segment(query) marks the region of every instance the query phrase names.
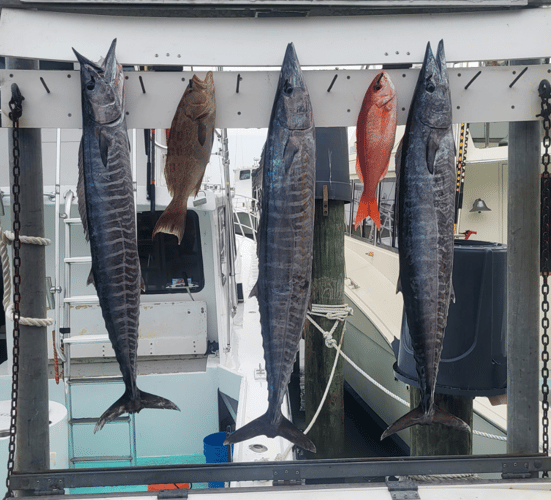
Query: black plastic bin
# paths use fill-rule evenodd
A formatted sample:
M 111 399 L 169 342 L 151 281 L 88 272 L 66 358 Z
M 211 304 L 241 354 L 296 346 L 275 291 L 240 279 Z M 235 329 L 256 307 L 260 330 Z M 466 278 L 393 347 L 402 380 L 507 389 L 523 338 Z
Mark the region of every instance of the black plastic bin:
M 459 240 L 455 242 L 453 281 L 456 301 L 450 305 L 448 319 L 441 360 L 437 379 L 436 392 L 453 395 L 478 396 L 491 396 L 506 393 L 507 368 L 506 361 L 506 245 L 481 241 Z M 404 382 L 419 387 L 418 380 L 409 331 L 404 309 L 401 332 L 401 340 L 395 339 L 393 346 L 397 361 L 394 365 L 395 376 Z

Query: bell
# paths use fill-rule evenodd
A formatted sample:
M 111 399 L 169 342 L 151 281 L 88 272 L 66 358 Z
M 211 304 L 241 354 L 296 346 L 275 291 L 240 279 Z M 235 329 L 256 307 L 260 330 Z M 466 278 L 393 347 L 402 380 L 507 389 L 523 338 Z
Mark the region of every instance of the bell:
M 483 211 L 490 211 L 492 210 L 486 206 L 485 202 L 481 199 L 479 198 L 474 201 L 473 206 L 470 212 L 476 212 L 480 213 Z

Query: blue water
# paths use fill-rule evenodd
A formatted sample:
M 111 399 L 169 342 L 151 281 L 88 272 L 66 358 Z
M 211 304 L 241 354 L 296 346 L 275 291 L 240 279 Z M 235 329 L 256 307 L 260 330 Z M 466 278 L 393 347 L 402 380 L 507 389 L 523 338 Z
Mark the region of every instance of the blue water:
M 180 464 L 198 464 L 205 463 L 205 456 L 201 454 L 193 455 L 166 456 L 156 457 L 137 457 L 137 466 L 179 465 Z M 70 488 L 66 490 L 66 494 L 91 494 L 102 493 L 125 492 L 132 492 L 147 491 L 147 485 L 133 485 L 129 486 L 94 487 L 84 488 Z M 93 462 L 77 464 L 75 468 L 94 468 L 117 467 L 129 466 L 127 462 L 115 462 L 103 461 L 101 462 Z M 207 483 L 192 483 L 192 489 L 207 488 Z

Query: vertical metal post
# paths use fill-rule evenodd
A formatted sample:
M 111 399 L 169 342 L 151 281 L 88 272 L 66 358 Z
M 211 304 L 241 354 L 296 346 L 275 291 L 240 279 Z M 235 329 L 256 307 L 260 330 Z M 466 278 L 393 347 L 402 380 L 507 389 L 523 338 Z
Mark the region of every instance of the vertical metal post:
M 49 469 L 49 432 L 47 331 L 46 327 L 20 326 L 19 380 L 15 471 L 43 471 Z M 19 136 L 20 152 L 20 205 L 21 235 L 44 237 L 44 207 L 41 141 L 41 131 L 37 129 L 22 129 Z M 21 245 L 21 302 L 20 307 L 21 317 L 46 318 L 45 248 L 39 245 L 25 245 Z M 5 66 L 10 69 L 38 69 L 38 61 L 16 59 L 7 57 Z
M 507 452 L 513 454 L 538 453 L 539 415 L 538 406 L 540 306 L 539 261 L 540 179 L 540 142 L 541 126 L 538 121 L 509 123 L 508 208 L 507 298 L 507 322 L 508 326 L 507 353 L 508 372 L 507 381 L 508 414 L 507 419 Z

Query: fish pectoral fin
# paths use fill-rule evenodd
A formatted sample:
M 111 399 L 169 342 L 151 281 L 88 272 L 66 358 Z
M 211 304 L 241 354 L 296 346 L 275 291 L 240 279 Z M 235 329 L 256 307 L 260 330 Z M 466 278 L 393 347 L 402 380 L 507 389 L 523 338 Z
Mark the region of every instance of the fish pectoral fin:
M 249 298 L 253 297 L 257 297 L 258 299 L 258 281 L 254 286 L 249 295 Z
M 95 287 L 95 282 L 94 278 L 93 269 L 91 269 L 91 270 L 88 277 L 87 282 L 86 281 L 87 286 L 91 284 L 93 284 Z
M 207 137 L 207 128 L 203 122 L 199 122 L 198 125 L 198 141 L 202 147 L 204 145 Z
M 456 298 L 454 288 L 452 284 L 451 288 L 450 301 L 451 302 L 455 303 L 456 302 Z
M 400 274 L 397 281 L 396 294 L 402 292 L 401 276 Z
M 100 131 L 99 138 L 99 146 L 100 156 L 102 160 L 103 165 L 107 168 L 108 160 L 108 154 L 110 141 L 107 135 L 107 132 L 103 126 Z
M 439 133 L 432 128 L 427 139 L 426 152 L 426 157 L 427 167 L 430 173 L 434 175 L 434 170 L 435 160 L 436 154 L 439 148 Z
M 140 285 L 140 289 L 143 293 L 144 291 L 145 293 L 146 287 L 143 277 L 141 277 Z

